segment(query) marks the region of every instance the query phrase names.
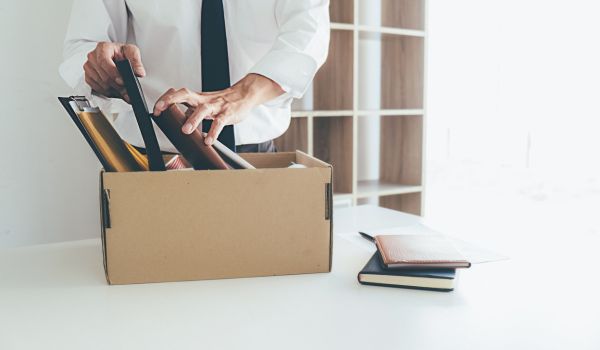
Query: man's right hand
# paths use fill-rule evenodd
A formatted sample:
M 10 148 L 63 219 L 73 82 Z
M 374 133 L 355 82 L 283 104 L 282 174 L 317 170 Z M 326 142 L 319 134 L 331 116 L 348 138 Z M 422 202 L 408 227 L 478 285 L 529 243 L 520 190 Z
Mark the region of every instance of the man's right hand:
M 139 77 L 144 77 L 146 73 L 141 61 L 140 51 L 138 47 L 134 45 L 128 44 L 105 42 L 100 42 L 93 51 L 89 52 L 87 56 L 87 60 L 83 66 L 85 74 L 85 81 L 92 89 L 96 93 L 107 97 L 122 98 L 129 103 L 129 99 L 124 88 L 123 81 L 115 65 L 115 61 L 125 59 L 129 59 L 135 73 Z

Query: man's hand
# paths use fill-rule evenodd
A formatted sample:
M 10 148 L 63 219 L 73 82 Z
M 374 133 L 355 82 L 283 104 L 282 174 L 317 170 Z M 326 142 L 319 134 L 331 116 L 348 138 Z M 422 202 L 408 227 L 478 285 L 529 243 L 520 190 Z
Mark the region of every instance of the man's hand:
M 213 120 L 211 128 L 205 140 L 206 145 L 211 145 L 226 125 L 236 124 L 243 120 L 249 110 L 284 93 L 283 89 L 276 83 L 270 79 L 258 74 L 249 74 L 233 86 L 224 90 L 213 92 L 197 93 L 184 88 L 178 90 L 170 89 L 160 97 L 155 105 L 153 113 L 157 116 L 174 104 L 184 104 L 189 108 L 186 112 L 187 120 L 182 129 L 183 133 L 190 134 L 200 125 L 203 119 Z
M 92 89 L 95 93 L 108 97 L 120 97 L 129 103 L 129 99 L 123 85 L 123 81 L 116 68 L 115 61 L 129 58 L 135 73 L 139 77 L 143 77 L 146 73 L 141 61 L 140 50 L 135 45 L 106 42 L 100 42 L 93 51 L 89 52 L 87 56 L 87 60 L 83 66 L 85 74 L 85 81 Z

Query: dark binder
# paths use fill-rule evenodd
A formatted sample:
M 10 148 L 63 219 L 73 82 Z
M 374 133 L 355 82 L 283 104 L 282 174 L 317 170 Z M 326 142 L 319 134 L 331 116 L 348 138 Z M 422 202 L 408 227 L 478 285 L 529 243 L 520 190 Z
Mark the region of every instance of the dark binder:
M 125 88 L 129 97 L 134 113 L 144 141 L 150 169 L 152 171 L 162 171 L 166 170 L 164 162 L 152 123 L 151 118 L 141 86 L 134 72 L 129 60 L 116 61 L 117 68 L 123 80 Z

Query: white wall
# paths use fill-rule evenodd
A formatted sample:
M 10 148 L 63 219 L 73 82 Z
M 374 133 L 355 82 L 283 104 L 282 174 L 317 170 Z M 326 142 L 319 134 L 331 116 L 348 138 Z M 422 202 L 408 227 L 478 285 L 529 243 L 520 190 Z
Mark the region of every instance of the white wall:
M 441 231 L 458 232 L 472 232 L 474 237 L 541 234 L 567 237 L 565 248 L 571 242 L 577 242 L 577 235 L 600 235 L 600 79 L 600 2 L 596 0 L 485 0 L 429 0 L 428 60 L 427 181 L 426 215 L 429 220 L 439 222 Z
M 449 158 L 480 161 L 534 168 L 557 173 L 600 170 L 600 158 L 596 155 L 600 145 L 598 134 L 600 126 L 600 23 L 598 17 L 600 2 L 593 0 L 558 1 L 554 0 L 457 0 L 453 1 L 429 0 L 428 118 L 430 160 L 443 161 Z
M 56 97 L 71 94 L 70 90 L 57 74 L 62 55 L 62 43 L 70 11 L 72 0 L 38 0 L 14 1 L 2 0 L 0 4 L 0 98 L 2 111 L 0 115 L 0 145 L 3 155 L 0 160 L 0 247 L 94 237 L 99 236 L 98 201 L 98 162 L 68 116 L 59 104 Z

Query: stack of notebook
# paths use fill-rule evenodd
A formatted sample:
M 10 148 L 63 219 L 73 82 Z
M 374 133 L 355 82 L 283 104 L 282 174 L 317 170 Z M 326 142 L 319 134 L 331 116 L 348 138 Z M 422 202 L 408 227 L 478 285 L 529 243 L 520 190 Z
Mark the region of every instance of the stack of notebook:
M 441 291 L 450 291 L 454 289 L 455 277 L 457 268 L 467 268 L 471 265 L 453 245 L 445 237 L 438 235 L 410 234 L 398 235 L 379 235 L 372 237 L 366 234 L 360 233 L 365 237 L 374 241 L 378 249 L 358 275 L 360 284 Z

